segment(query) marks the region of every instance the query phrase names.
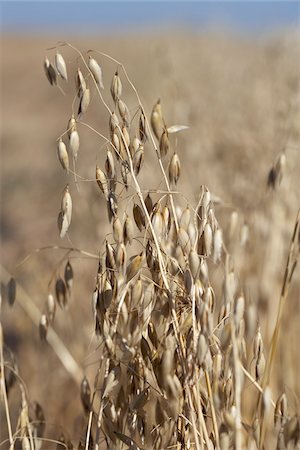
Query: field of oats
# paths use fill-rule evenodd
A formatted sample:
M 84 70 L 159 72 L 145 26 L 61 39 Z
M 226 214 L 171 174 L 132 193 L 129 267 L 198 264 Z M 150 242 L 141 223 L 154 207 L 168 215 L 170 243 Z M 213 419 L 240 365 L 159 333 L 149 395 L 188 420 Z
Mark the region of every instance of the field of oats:
M 300 241 L 299 225 L 300 189 L 300 105 L 299 76 L 300 36 L 293 30 L 277 36 L 254 40 L 219 33 L 193 34 L 164 33 L 68 40 L 72 46 L 58 46 L 55 38 L 2 37 L 1 266 L 2 299 L 1 312 L 1 449 L 61 449 L 65 448 L 126 449 L 300 449 L 300 368 L 300 273 L 297 264 Z M 67 65 L 68 81 L 63 80 L 63 63 L 58 62 L 57 85 L 48 82 L 43 65 L 46 55 L 54 67 L 57 50 Z M 59 136 L 67 147 L 70 172 L 64 170 L 57 154 Z M 104 90 L 89 66 L 89 55 L 101 65 Z M 68 134 L 78 132 L 80 143 L 74 173 L 73 150 Z M 60 211 L 62 222 L 58 230 L 57 218 Z M 69 124 L 73 112 L 77 123 Z

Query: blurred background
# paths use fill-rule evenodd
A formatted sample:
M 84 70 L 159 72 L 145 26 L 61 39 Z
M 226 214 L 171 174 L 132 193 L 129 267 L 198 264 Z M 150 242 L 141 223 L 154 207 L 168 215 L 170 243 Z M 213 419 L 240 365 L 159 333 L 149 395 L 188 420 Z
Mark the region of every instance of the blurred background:
M 57 159 L 56 140 L 65 130 L 71 114 L 75 90 L 73 73 L 78 63 L 76 54 L 64 46 L 60 50 L 70 68 L 69 83 L 59 82 L 66 95 L 48 83 L 43 68 L 44 56 L 53 62 L 57 41 L 68 41 L 84 53 L 90 49 L 106 53 L 123 62 L 149 116 L 157 98 L 161 99 L 165 119 L 168 125 L 181 124 L 190 128 L 172 139 L 172 146 L 178 153 L 183 167 L 179 187 L 192 207 L 196 205 L 201 184 L 205 184 L 220 201 L 215 212 L 226 232 L 231 213 L 237 210 L 240 225 L 249 227 L 249 244 L 236 254 L 235 261 L 241 284 L 249 300 L 257 303 L 266 324 L 264 331 L 267 342 L 273 329 L 289 242 L 299 204 L 300 192 L 300 106 L 299 83 L 300 37 L 300 2 L 285 2 L 45 2 L 1 2 L 1 264 L 17 281 L 28 297 L 20 296 L 12 309 L 3 301 L 2 322 L 6 343 L 16 356 L 20 374 L 27 387 L 29 398 L 42 404 L 49 422 L 47 433 L 57 435 L 59 426 L 72 435 L 80 416 L 79 388 L 59 362 L 51 347 L 40 342 L 38 329 L 25 312 L 23 302 L 32 302 L 42 313 L 48 292 L 53 292 L 52 276 L 63 269 L 60 263 L 66 250 L 45 249 L 34 253 L 35 249 L 57 246 L 71 246 L 97 255 L 104 241 L 107 225 L 106 209 L 98 188 L 93 182 L 79 183 L 79 191 L 73 190 L 74 211 L 70 233 L 71 242 L 58 238 L 57 217 L 66 177 Z M 97 260 L 75 256 L 71 259 L 75 275 L 73 296 L 67 313 L 58 310 L 55 327 L 58 334 L 85 373 L 93 375 L 99 356 L 94 349 L 91 294 L 94 289 Z M 285 342 L 289 341 L 289 352 L 282 347 L 277 361 L 288 368 L 284 374 L 278 373 L 278 385 L 286 388 L 296 406 L 299 402 L 300 388 L 297 374 L 300 369 L 297 344 L 300 340 L 299 319 L 299 269 L 291 293 L 289 309 L 293 313 L 286 319 Z M 80 130 L 81 146 L 76 171 L 86 179 L 93 179 L 96 162 L 103 164 L 105 151 L 104 142 L 83 126 Z M 94 98 L 84 121 L 108 136 L 108 116 L 102 105 Z M 276 159 L 283 151 L 286 157 L 286 166 L 280 187 L 274 192 L 267 189 L 267 176 Z M 99 56 L 105 85 L 104 98 L 112 105 L 109 88 L 117 64 Z M 160 184 L 150 148 L 146 157 L 144 185 L 157 189 Z M 124 96 L 133 117 L 138 102 L 128 84 L 124 83 Z M 16 426 L 19 404 L 18 389 L 10 394 L 12 421 Z

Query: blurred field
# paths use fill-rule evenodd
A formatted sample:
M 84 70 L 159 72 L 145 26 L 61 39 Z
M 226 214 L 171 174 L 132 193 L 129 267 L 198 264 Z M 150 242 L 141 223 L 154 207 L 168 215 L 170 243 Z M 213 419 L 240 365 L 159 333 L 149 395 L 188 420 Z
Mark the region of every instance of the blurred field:
M 237 210 L 241 223 L 248 223 L 250 236 L 248 244 L 243 251 L 232 249 L 237 271 L 246 296 L 258 305 L 265 323 L 264 337 L 268 343 L 273 329 L 288 248 L 300 199 L 300 105 L 299 78 L 300 36 L 294 30 L 283 35 L 254 41 L 221 34 L 156 33 L 152 35 L 110 36 L 79 41 L 68 37 L 69 41 L 83 51 L 97 49 L 113 56 L 124 64 L 149 115 L 156 100 L 160 97 L 167 123 L 188 125 L 190 129 L 179 134 L 174 143 L 181 160 L 183 173 L 179 188 L 195 207 L 201 184 L 205 184 L 222 202 L 216 206 L 216 214 L 226 231 L 228 227 L 230 212 Z M 16 269 L 17 264 L 37 247 L 61 245 L 56 222 L 65 179 L 56 156 L 56 139 L 66 128 L 74 91 L 72 78 L 68 85 L 61 83 L 67 94 L 66 98 L 47 82 L 43 69 L 43 60 L 47 48 L 56 44 L 55 37 L 4 36 L 2 40 L 2 70 L 1 236 L 2 240 L 1 263 L 20 283 L 36 305 L 42 310 L 50 277 L 63 253 L 56 250 L 41 251 Z M 53 425 L 46 430 L 56 436 L 60 425 L 72 436 L 81 415 L 79 389 L 59 363 L 51 348 L 40 343 L 38 331 L 17 303 L 12 310 L 5 303 L 2 308 L 2 322 L 7 345 L 14 351 L 30 399 L 40 402 Z M 94 286 L 97 264 L 96 260 L 73 259 L 75 278 L 74 295 L 67 315 L 59 311 L 55 327 L 62 340 L 86 373 L 93 373 L 94 367 L 88 366 L 100 356 L 93 352 L 93 324 L 91 310 L 91 294 Z M 299 409 L 300 384 L 299 380 L 300 304 L 299 269 L 297 267 L 288 305 L 284 313 L 284 325 L 276 367 L 277 373 L 275 390 L 285 389 L 295 412 Z M 73 246 L 97 254 L 103 242 L 107 228 L 106 211 L 96 183 L 83 183 L 74 195 L 74 215 L 70 235 Z M 84 127 L 80 136 L 82 142 L 77 170 L 83 176 L 92 180 L 96 161 L 103 161 L 105 146 Z M 286 150 L 287 164 L 280 188 L 274 192 L 268 191 L 266 183 L 268 173 L 277 156 Z M 94 101 L 84 120 L 107 135 L 108 119 L 103 107 Z M 160 186 L 161 179 L 157 179 L 152 155 L 146 156 L 147 177 L 142 181 L 143 185 Z M 109 84 L 117 65 L 99 60 L 103 67 L 106 100 L 110 103 Z M 12 393 L 12 422 L 16 423 L 18 411 L 18 388 Z M 133 116 L 137 104 L 132 92 L 125 86 L 125 94 Z M 65 50 L 66 59 L 76 66 L 72 53 Z M 80 329 L 74 328 L 73 323 L 81 323 Z M 3 426 L 0 440 L 6 436 Z

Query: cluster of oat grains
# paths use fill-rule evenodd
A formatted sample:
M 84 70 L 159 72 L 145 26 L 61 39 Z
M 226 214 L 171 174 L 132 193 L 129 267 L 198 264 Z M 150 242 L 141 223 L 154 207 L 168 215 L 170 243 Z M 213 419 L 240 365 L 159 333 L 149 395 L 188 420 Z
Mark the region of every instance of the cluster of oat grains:
M 266 351 L 257 308 L 246 296 L 224 241 L 225 236 L 217 219 L 211 194 L 207 186 L 199 186 L 198 202 L 194 205 L 187 203 L 179 188 L 181 172 L 184 168 L 171 136 L 187 128 L 180 125 L 167 126 L 160 100 L 154 106 L 149 120 L 137 93 L 123 66 L 112 58 L 99 52 L 83 55 L 71 46 L 78 57 L 73 107 L 78 106 L 57 142 L 58 160 L 70 179 L 63 191 L 58 220 L 60 238 L 71 236 L 72 199 L 71 194 L 77 182 L 75 161 L 80 168 L 79 149 L 81 122 L 91 103 L 99 101 L 108 113 L 107 136 L 105 131 L 91 130 L 101 135 L 106 145 L 102 162 L 95 165 L 95 188 L 99 187 L 105 203 L 111 231 L 106 237 L 104 248 L 100 249 L 92 303 L 100 362 L 93 380 L 83 379 L 81 385 L 84 424 L 80 439 L 71 443 L 61 437 L 57 448 L 106 449 L 239 449 L 299 448 L 299 416 L 290 412 L 286 394 L 282 391 L 274 403 L 271 387 L 272 366 L 278 334 L 275 330 L 270 350 Z M 71 247 L 65 262 L 64 275 L 57 275 L 50 290 L 40 325 L 41 338 L 46 341 L 48 327 L 54 325 L 56 304 L 65 309 L 72 290 L 73 270 L 68 258 L 73 251 Z M 149 152 L 154 152 L 164 186 L 160 191 L 150 188 L 142 189 L 140 181 Z M 44 66 L 49 83 L 56 86 L 60 77 L 70 85 L 65 59 L 57 51 L 54 66 L 46 57 Z M 299 253 L 299 216 L 292 241 L 282 297 L 283 304 Z M 116 68 L 112 75 L 110 90 L 106 88 L 99 60 L 107 57 Z M 123 85 L 134 90 L 138 106 L 134 114 L 125 101 Z M 284 162 L 281 157 L 269 177 L 269 185 L 276 185 Z M 229 239 L 236 239 L 237 215 L 236 211 L 231 216 Z M 217 271 L 220 282 L 215 286 L 210 279 Z M 34 437 L 34 448 L 38 448 L 39 435 Z M 74 163 L 71 171 L 69 160 Z

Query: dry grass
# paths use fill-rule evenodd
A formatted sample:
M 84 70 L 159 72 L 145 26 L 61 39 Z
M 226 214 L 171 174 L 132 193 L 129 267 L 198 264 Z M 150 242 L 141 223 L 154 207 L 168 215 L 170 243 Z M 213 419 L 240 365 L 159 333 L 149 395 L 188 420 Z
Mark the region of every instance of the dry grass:
M 299 115 L 298 68 L 295 62 L 297 35 L 262 43 L 235 43 L 231 40 L 208 37 L 198 38 L 199 44 L 186 53 L 186 37 L 179 41 L 176 50 L 168 37 L 160 37 L 159 82 L 154 70 L 140 67 L 139 80 L 135 81 L 135 64 L 128 56 L 127 70 L 115 60 L 97 51 L 82 54 L 68 45 L 59 47 L 57 83 L 68 95 L 61 99 L 65 122 L 56 124 L 59 176 L 55 202 L 62 241 L 55 250 L 59 255 L 50 277 L 45 274 L 50 262 L 49 252 L 40 250 L 43 269 L 31 258 L 17 270 L 17 311 L 19 317 L 25 311 L 39 328 L 43 349 L 38 361 L 28 345 L 16 366 L 5 345 L 1 364 L 6 366 L 6 378 L 17 368 L 25 383 L 19 377 L 11 390 L 8 378 L 1 385 L 6 413 L 3 425 L 8 431 L 8 440 L 26 448 L 37 448 L 43 435 L 43 448 L 56 448 L 50 438 L 66 442 L 58 448 L 67 448 L 69 439 L 75 448 L 186 449 L 299 448 L 299 361 L 296 342 L 299 337 L 299 288 L 294 280 L 299 277 L 296 266 L 299 250 L 299 186 L 296 182 L 299 165 L 299 133 L 295 124 Z M 44 298 L 37 307 L 20 285 L 31 286 L 33 279 L 27 280 L 24 267 L 31 268 Z M 21 329 L 4 340 L 37 333 L 10 312 L 7 322 L 8 332 L 16 322 Z M 93 290 L 94 331 L 91 327 L 92 318 L 81 321 L 91 302 L 81 301 Z M 45 425 L 42 411 L 34 405 L 35 391 L 41 396 L 46 418 Z M 104 90 L 97 66 L 90 63 L 89 55 L 102 66 Z M 4 291 L 10 303 L 14 303 L 14 285 Z M 46 394 L 50 386 L 61 401 L 55 402 Z M 79 66 L 83 77 L 77 76 L 77 87 L 71 82 Z M 56 366 L 48 344 L 63 364 Z M 82 273 L 89 282 L 73 285 Z M 54 84 L 48 88 L 59 98 L 60 93 Z M 55 49 L 48 52 L 48 58 L 55 62 Z M 8 283 L 10 275 L 2 270 L 3 282 Z M 66 374 L 73 380 L 68 394 Z M 151 106 L 159 96 L 163 99 L 151 111 Z M 174 124 L 189 125 L 188 129 L 173 128 Z M 234 57 L 235 65 L 226 63 L 229 56 Z M 30 358 L 40 369 L 30 368 Z M 68 417 L 63 427 L 62 413 Z M 192 62 L 193 72 L 186 76 Z M 47 379 L 44 387 L 40 373 Z M 73 112 L 76 121 L 69 122 Z M 65 336 L 66 347 L 59 336 Z M 52 195 L 51 189 L 42 200 Z

